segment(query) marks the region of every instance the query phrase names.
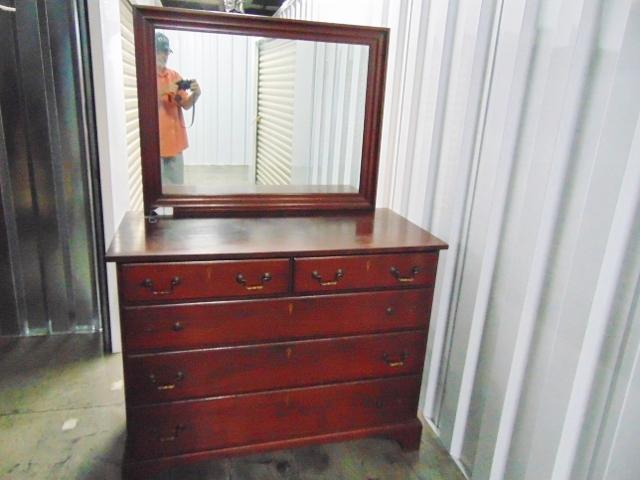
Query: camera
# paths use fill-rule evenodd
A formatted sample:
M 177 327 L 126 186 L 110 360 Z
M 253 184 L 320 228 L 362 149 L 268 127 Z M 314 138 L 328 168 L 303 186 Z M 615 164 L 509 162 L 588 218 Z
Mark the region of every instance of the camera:
M 196 80 L 190 79 L 184 80 L 184 79 L 176 82 L 177 87 L 178 85 L 178 90 L 186 90 L 190 89 L 190 84 Z

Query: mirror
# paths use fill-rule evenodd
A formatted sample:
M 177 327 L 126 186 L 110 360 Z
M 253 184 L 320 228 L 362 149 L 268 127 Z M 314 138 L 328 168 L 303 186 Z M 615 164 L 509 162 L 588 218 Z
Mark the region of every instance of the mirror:
M 174 216 L 312 213 L 374 209 L 375 203 L 388 29 L 151 7 L 135 7 L 134 18 L 145 213 L 161 205 L 174 207 Z
M 155 29 L 159 135 L 162 188 L 163 194 L 320 193 L 358 193 L 360 177 L 368 55 L 368 46 L 359 45 L 164 29 Z

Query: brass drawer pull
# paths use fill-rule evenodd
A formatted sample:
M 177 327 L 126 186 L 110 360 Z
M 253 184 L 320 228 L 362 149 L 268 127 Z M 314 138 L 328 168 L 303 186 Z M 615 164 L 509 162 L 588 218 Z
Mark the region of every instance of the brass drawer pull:
M 388 354 L 384 352 L 383 358 L 385 362 L 389 367 L 394 368 L 401 367 L 405 365 L 405 361 L 406 361 L 408 357 L 408 353 L 407 351 L 403 351 L 401 356 L 400 359 L 395 361 L 390 359 Z
M 158 391 L 171 390 L 175 388 L 179 382 L 183 381 L 186 375 L 180 371 L 176 375 L 176 379 L 174 383 L 168 384 L 161 384 L 156 386 Z M 157 379 L 154 374 L 150 374 L 149 379 L 153 385 L 157 385 Z
M 342 269 L 338 269 L 334 276 L 334 280 L 328 281 L 322 281 L 322 277 L 316 269 L 311 274 L 312 278 L 318 281 L 321 286 L 330 286 L 335 285 L 344 277 L 344 273 Z
M 181 277 L 176 276 L 171 279 L 169 289 L 165 290 L 155 290 L 154 287 L 153 282 L 150 278 L 146 278 L 142 283 L 142 287 L 149 289 L 153 295 L 169 295 L 173 293 L 176 286 L 181 283 Z
M 163 443 L 168 442 L 172 442 L 177 440 L 180 433 L 186 429 L 185 425 L 179 424 L 175 427 L 173 434 L 169 436 L 160 436 L 158 437 L 158 441 Z
M 272 277 L 270 273 L 267 272 L 262 275 L 260 280 L 262 284 L 252 285 L 248 285 L 245 277 L 241 273 L 236 276 L 236 282 L 243 286 L 247 290 L 261 290 L 264 288 L 264 284 L 272 279 Z
M 403 282 L 412 282 L 416 279 L 415 278 L 420 271 L 420 269 L 418 266 L 414 266 L 411 270 L 411 276 L 409 276 L 403 277 L 400 272 L 398 268 L 394 267 L 390 267 L 390 272 L 398 281 Z
M 395 311 L 394 307 L 390 306 L 386 308 L 385 313 L 390 316 L 394 314 L 395 312 Z

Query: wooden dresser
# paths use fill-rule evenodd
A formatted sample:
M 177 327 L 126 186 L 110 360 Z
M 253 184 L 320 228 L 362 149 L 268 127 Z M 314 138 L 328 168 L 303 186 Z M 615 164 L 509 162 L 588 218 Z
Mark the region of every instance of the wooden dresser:
M 127 214 L 108 252 L 108 261 L 117 262 L 126 395 L 127 437 L 125 468 L 128 478 L 149 478 L 154 472 L 183 462 L 369 436 L 385 436 L 397 439 L 406 450 L 418 448 L 421 431 L 417 410 L 438 254 L 447 244 L 387 209 L 371 213 L 326 217 L 158 219 L 152 223 L 137 214 Z

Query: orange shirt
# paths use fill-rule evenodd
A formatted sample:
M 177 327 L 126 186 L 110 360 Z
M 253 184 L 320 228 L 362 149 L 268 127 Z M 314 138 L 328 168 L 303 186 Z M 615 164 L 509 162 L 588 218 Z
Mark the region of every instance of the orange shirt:
M 183 117 L 182 108 L 175 101 L 175 95 L 170 95 L 164 94 L 158 101 L 160 157 L 171 157 L 179 154 L 188 147 L 188 143 L 185 125 Z M 181 76 L 175 71 L 166 68 L 162 73 L 157 73 L 157 91 L 159 92 L 166 88 L 171 84 L 181 80 Z M 189 96 L 184 90 L 178 92 L 184 100 Z

